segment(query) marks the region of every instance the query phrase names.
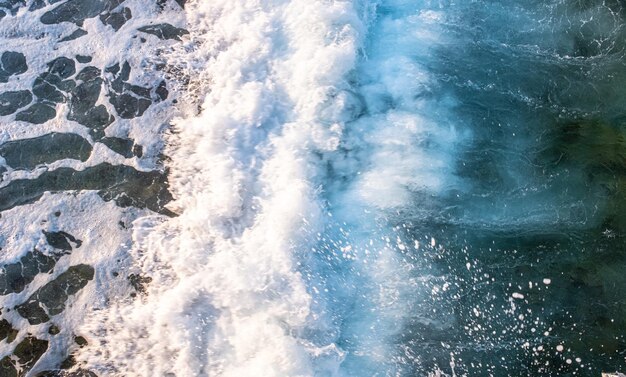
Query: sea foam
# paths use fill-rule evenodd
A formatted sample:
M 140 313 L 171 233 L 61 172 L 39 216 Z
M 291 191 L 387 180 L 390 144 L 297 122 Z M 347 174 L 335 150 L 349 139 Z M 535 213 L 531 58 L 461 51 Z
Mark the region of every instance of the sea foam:
M 162 376 L 255 376 L 363 375 L 378 370 L 401 371 L 401 361 L 393 344 L 424 285 L 409 277 L 407 272 L 420 266 L 406 262 L 401 250 L 415 243 L 393 225 L 396 212 L 407 209 L 417 196 L 444 192 L 456 184 L 451 169 L 455 145 L 461 138 L 444 114 L 455 102 L 444 94 L 433 95 L 434 86 L 425 69 L 415 62 L 414 55 L 427 56 L 431 45 L 438 42 L 434 22 L 437 12 L 406 12 L 411 17 L 376 19 L 377 2 L 325 1 L 269 1 L 221 0 L 189 3 L 186 10 L 191 41 L 169 58 L 176 63 L 184 62 L 190 78 L 188 95 L 180 106 L 183 115 L 174 122 L 175 133 L 169 138 L 170 184 L 176 200 L 170 207 L 180 216 L 168 219 L 158 216 L 140 218 L 134 224 L 133 272 L 152 279 L 143 296 L 135 300 L 114 299 L 110 307 L 92 314 L 84 328 L 94 340 L 78 357 L 94 370 L 109 375 Z M 408 38 L 391 43 L 382 36 L 391 33 L 394 39 L 407 30 L 423 44 Z M 443 118 L 428 116 L 435 108 Z M 402 1 L 391 5 L 403 8 Z

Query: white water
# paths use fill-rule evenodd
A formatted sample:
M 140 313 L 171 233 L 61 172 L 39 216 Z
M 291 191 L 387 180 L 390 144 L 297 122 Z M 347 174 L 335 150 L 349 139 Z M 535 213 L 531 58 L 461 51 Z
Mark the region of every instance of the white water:
M 172 60 L 191 62 L 193 94 L 205 95 L 200 115 L 184 115 L 174 122 L 178 133 L 170 138 L 171 188 L 178 200 L 171 206 L 181 215 L 175 218 L 145 217 L 134 223 L 134 271 L 152 278 L 146 297 L 130 301 L 122 300 L 88 318 L 84 329 L 91 334 L 90 347 L 79 356 L 102 375 L 164 376 L 285 376 L 393 374 L 402 370 L 393 342 L 408 315 L 420 317 L 413 304 L 426 293 L 421 282 L 409 279 L 409 271 L 421 268 L 418 262 L 404 263 L 403 250 L 420 247 L 418 241 L 403 239 L 402 231 L 392 225 L 395 214 L 434 194 L 443 195 L 458 184 L 452 176 L 455 144 L 462 138 L 452 126 L 447 113 L 455 101 L 438 91 L 420 62 L 440 40 L 436 25 L 441 15 L 434 10 L 411 8 L 400 0 L 386 4 L 400 13 L 373 19 L 377 4 L 365 1 L 259 0 L 212 0 L 187 4 L 187 19 L 193 43 L 187 43 Z M 194 108 L 190 94 L 188 109 Z

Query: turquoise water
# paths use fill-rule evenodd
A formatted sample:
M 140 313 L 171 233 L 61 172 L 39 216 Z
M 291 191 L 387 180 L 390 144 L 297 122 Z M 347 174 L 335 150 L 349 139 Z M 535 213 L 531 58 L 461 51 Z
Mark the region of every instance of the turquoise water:
M 434 118 L 470 135 L 453 147 L 457 159 L 451 175 L 456 178 L 434 197 L 419 198 L 389 221 L 401 228 L 404 237 L 428 243 L 430 236 L 437 239 L 437 246 L 404 256 L 410 261 L 427 259 L 440 274 L 422 287 L 430 289 L 448 284 L 449 288 L 420 303 L 394 343 L 402 352 L 394 369 L 414 376 L 438 369 L 459 375 L 500 376 L 599 375 L 601 371 L 624 370 L 626 362 L 624 351 L 624 246 L 623 210 L 625 84 L 624 35 L 624 4 L 618 2 L 534 1 L 480 2 L 384 2 L 378 9 L 378 24 L 405 22 L 393 36 L 383 27 L 373 27 L 367 56 L 405 51 L 404 57 L 415 62 L 434 79 L 419 95 L 440 104 L 445 102 L 449 112 L 435 108 Z M 410 39 L 411 16 L 426 9 L 443 13 L 436 27 L 443 39 L 425 52 L 407 42 L 399 50 L 393 41 Z M 424 306 L 432 321 L 424 321 Z M 424 212 L 424 202 L 435 207 Z M 424 276 L 423 270 L 413 276 Z

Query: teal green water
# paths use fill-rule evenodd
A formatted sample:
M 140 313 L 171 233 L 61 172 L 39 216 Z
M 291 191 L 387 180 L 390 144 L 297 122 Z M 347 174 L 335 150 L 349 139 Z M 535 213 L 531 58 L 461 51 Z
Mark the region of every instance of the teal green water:
M 432 297 L 432 304 L 449 322 L 429 327 L 416 321 L 406 326 L 405 338 L 398 341 L 406 350 L 406 361 L 417 366 L 409 373 L 418 373 L 435 368 L 473 376 L 599 376 L 602 371 L 626 370 L 626 188 L 626 113 L 625 6 L 624 2 L 576 1 L 525 1 L 503 2 L 481 1 L 441 5 L 448 15 L 446 29 L 454 43 L 439 47 L 437 59 L 428 67 L 437 74 L 439 90 L 451 92 L 459 100 L 454 110 L 460 124 L 472 131 L 471 142 L 464 146 L 457 172 L 466 186 L 452 189 L 450 197 L 440 203 L 441 212 L 434 218 L 415 220 L 408 235 L 417 238 L 427 228 L 440 245 L 416 257 L 427 257 L 445 273 L 443 280 L 451 284 L 448 290 Z

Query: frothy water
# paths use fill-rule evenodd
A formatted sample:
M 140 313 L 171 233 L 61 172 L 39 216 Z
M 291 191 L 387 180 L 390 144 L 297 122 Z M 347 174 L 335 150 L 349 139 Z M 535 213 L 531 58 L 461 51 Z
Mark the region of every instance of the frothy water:
M 389 346 L 402 330 L 404 319 L 421 293 L 420 284 L 410 279 L 406 270 L 420 269 L 419 262 L 410 265 L 400 251 L 418 248 L 392 226 L 398 211 L 410 208 L 414 197 L 444 193 L 456 184 L 453 175 L 454 145 L 462 138 L 449 120 L 433 119 L 433 110 L 445 115 L 454 100 L 438 92 L 428 71 L 415 58 L 417 53 L 426 57 L 438 37 L 436 30 L 437 12 L 424 11 L 398 20 L 376 17 L 377 4 L 342 2 L 230 2 L 197 3 L 187 10 L 192 32 L 206 60 L 200 70 L 208 90 L 199 116 L 177 119 L 170 180 L 180 217 L 163 222 L 156 219 L 135 222 L 135 240 L 141 273 L 153 277 L 144 300 L 110 310 L 105 327 L 107 342 L 102 360 L 88 360 L 103 368 L 136 375 L 304 375 L 323 374 L 360 375 L 401 369 L 396 359 L 399 350 Z M 395 4 L 398 16 L 409 11 L 403 4 Z M 399 38 L 409 26 L 411 38 Z M 100 312 L 93 322 L 103 320 Z

